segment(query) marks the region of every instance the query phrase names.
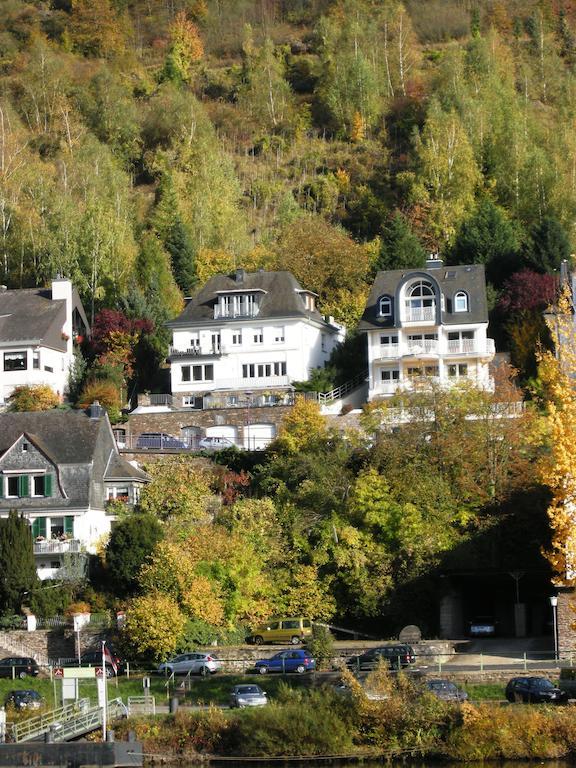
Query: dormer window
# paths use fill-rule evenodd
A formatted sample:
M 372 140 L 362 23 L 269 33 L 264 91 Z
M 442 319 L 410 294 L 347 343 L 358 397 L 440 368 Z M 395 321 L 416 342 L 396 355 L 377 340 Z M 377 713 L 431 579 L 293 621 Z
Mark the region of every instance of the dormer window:
M 389 296 L 385 296 L 380 298 L 378 308 L 378 313 L 380 317 L 385 318 L 392 318 L 392 300 Z
M 218 302 L 215 306 L 214 313 L 215 319 L 222 318 L 251 317 L 257 316 L 259 312 L 259 306 L 260 296 L 264 291 L 259 291 L 252 293 L 243 292 L 225 293 L 218 297 Z
M 436 294 L 433 286 L 428 280 L 419 279 L 407 286 L 405 293 L 404 306 L 405 315 L 404 319 L 409 322 L 434 321 L 436 312 Z
M 460 291 L 455 294 L 454 301 L 454 312 L 467 312 L 469 307 L 468 306 L 468 296 L 464 291 Z

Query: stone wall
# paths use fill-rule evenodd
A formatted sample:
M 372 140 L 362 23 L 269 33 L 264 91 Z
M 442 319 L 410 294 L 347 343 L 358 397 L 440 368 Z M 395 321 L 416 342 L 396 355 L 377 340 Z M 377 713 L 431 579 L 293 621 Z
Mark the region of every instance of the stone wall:
M 42 662 L 46 660 L 55 661 L 61 659 L 72 658 L 76 656 L 76 637 L 72 627 L 44 630 L 37 630 L 30 632 L 23 630 L 15 630 L 4 633 L 9 640 L 11 647 L 15 649 L 10 655 L 16 653 L 24 655 L 28 654 Z M 110 641 L 110 631 L 87 627 L 81 631 L 80 636 L 81 652 L 93 649 L 99 646 L 102 640 Z M 11 650 L 7 646 L 6 650 Z
M 127 436 L 137 436 L 144 432 L 163 432 L 179 437 L 182 427 L 198 427 L 204 430 L 209 427 L 226 425 L 238 427 L 238 442 L 243 445 L 244 437 L 244 426 L 251 424 L 274 424 L 277 428 L 291 408 L 290 406 L 269 406 L 267 407 L 235 408 L 203 410 L 184 410 L 165 412 L 130 414 L 128 422 L 124 425 Z
M 565 589 L 558 592 L 557 618 L 558 624 L 558 636 L 559 654 L 561 658 L 568 656 L 572 652 L 576 652 L 576 631 L 573 626 L 576 622 L 576 614 L 574 610 L 575 600 L 574 589 Z

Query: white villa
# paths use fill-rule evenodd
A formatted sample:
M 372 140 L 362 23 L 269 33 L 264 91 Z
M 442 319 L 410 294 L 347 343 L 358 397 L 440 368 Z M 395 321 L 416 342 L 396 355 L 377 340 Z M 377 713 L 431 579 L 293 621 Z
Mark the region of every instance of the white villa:
M 212 277 L 189 302 L 181 315 L 168 324 L 174 334 L 170 354 L 172 395 L 181 407 L 202 408 L 205 397 L 220 398 L 223 406 L 234 406 L 240 397 L 258 395 L 262 404 L 277 402 L 291 388 L 292 382 L 308 380 L 312 368 L 324 366 L 336 344 L 343 339 L 345 330 L 332 319 L 322 317 L 316 308 L 316 295 L 302 287 L 290 273 L 285 271 L 271 272 L 261 271 L 248 273 L 240 269 L 230 276 L 221 274 Z
M 487 337 L 488 316 L 484 270 L 482 265 L 460 266 L 444 266 L 442 260 L 431 256 L 424 269 L 382 271 L 377 274 L 359 328 L 367 334 L 369 375 L 369 400 L 393 395 L 398 389 L 411 389 L 416 381 L 429 377 L 447 386 L 462 379 L 470 379 L 480 386 L 490 389 L 493 385 L 489 372 L 489 363 L 495 354 L 494 341 Z
M 70 370 L 73 362 L 74 341 L 88 333 L 88 323 L 79 296 L 68 279 L 54 279 L 50 289 L 29 289 L 7 290 L 5 286 L 0 286 L 0 406 L 4 404 L 16 386 L 47 384 L 62 398 L 67 390 Z

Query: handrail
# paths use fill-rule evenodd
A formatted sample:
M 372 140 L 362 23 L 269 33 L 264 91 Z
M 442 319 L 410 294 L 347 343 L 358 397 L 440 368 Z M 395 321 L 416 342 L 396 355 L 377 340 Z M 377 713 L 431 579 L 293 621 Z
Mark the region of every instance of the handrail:
M 368 370 L 366 369 L 350 380 L 326 393 L 318 393 L 318 402 L 323 404 L 329 402 L 340 399 L 364 383 L 368 375 Z
M 12 726 L 12 732 L 15 742 L 30 741 L 36 740 L 52 729 L 54 741 L 60 742 L 75 738 L 98 728 L 102 725 L 102 706 L 89 706 L 89 699 L 83 699 L 71 705 L 67 705 L 37 718 Z M 121 698 L 116 698 L 107 703 L 107 719 L 112 720 L 120 716 L 128 716 L 128 711 Z
M 39 735 L 47 731 L 50 726 L 59 722 L 73 719 L 80 711 L 84 711 L 89 707 L 90 703 L 89 699 L 80 699 L 71 704 L 67 704 L 38 716 L 13 725 L 12 728 L 12 734 L 15 741 L 31 740 L 32 736 Z

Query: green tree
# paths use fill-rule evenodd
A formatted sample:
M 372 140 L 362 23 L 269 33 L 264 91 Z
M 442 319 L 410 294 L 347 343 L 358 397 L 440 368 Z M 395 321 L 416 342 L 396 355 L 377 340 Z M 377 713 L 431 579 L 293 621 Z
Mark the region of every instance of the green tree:
M 173 274 L 177 285 L 185 296 L 190 296 L 197 281 L 195 266 L 195 254 L 190 236 L 181 219 L 177 216 L 174 220 L 167 234 L 164 242 L 166 250 L 170 253 Z
M 127 610 L 125 627 L 122 632 L 125 642 L 136 658 L 151 660 L 155 662 L 168 658 L 176 649 L 185 629 L 186 621 L 176 602 L 168 596 L 159 592 L 153 592 L 132 600 Z
M 486 197 L 481 200 L 472 214 L 463 221 L 457 233 L 454 244 L 449 253 L 449 262 L 456 264 L 485 264 L 488 281 L 500 287 L 505 280 L 521 266 L 520 251 L 520 239 L 518 229 L 509 219 L 503 210 L 490 199 Z
M 29 522 L 12 509 L 7 518 L 0 519 L 0 610 L 6 612 L 19 613 L 26 594 L 30 593 L 38 584 L 33 548 L 31 529 Z
M 412 230 L 407 220 L 398 210 L 384 225 L 381 236 L 381 245 L 377 260 L 374 266 L 376 270 L 409 269 L 424 267 L 426 258 L 426 253 L 418 237 Z
M 149 514 L 143 514 L 133 513 L 117 522 L 112 531 L 106 549 L 106 564 L 110 583 L 115 593 L 121 597 L 134 593 L 138 587 L 138 577 L 142 565 L 152 553 L 156 545 L 162 538 L 162 527 L 157 518 Z
M 536 224 L 531 231 L 526 257 L 532 267 L 538 272 L 549 273 L 559 272 L 560 266 L 563 260 L 569 260 L 571 251 L 570 242 L 566 231 L 560 222 L 552 217 L 546 217 Z
M 210 472 L 198 461 L 188 456 L 163 457 L 162 459 L 145 467 L 154 480 L 142 490 L 138 506 L 139 511 L 152 515 L 164 522 L 172 522 L 176 525 L 192 525 L 200 521 L 206 520 L 213 498 Z

